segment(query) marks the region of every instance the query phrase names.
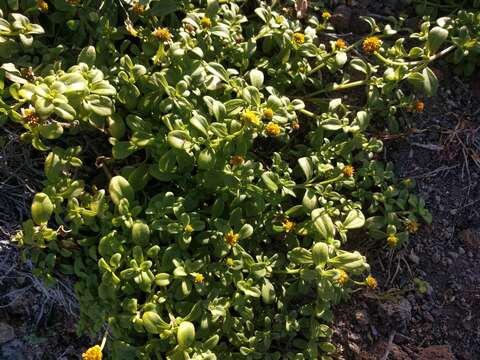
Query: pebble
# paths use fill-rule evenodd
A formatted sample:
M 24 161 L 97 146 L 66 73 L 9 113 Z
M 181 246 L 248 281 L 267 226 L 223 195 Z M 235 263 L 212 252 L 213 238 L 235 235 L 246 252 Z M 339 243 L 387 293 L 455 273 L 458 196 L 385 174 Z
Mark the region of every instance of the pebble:
M 465 254 L 465 250 L 461 247 L 458 248 L 458 252 L 460 255 L 464 255 Z
M 435 252 L 432 257 L 432 259 L 433 263 L 437 263 L 440 262 L 440 254 L 437 252 Z
M 434 318 L 433 317 L 429 312 L 425 312 L 424 314 L 423 312 L 423 317 L 426 321 L 433 322 L 434 322 Z
M 355 312 L 355 316 L 356 320 L 360 325 L 365 326 L 369 324 L 369 318 L 367 312 L 364 310 L 358 310 Z
M 413 251 L 413 249 L 412 249 L 408 257 L 411 262 L 416 265 L 418 265 L 420 263 L 420 259 L 419 256 L 416 255 Z
M 456 253 L 452 251 L 450 251 L 447 253 L 451 259 L 455 260 L 457 259 L 459 255 Z
M 420 352 L 418 359 L 421 360 L 455 360 L 455 356 L 453 355 L 449 346 L 441 345 L 442 346 L 437 345 L 435 346 L 431 346 L 424 349 Z
M 25 354 L 25 344 L 19 340 L 13 340 L 6 344 L 1 347 L 0 356 L 1 360 L 27 360 L 27 356 Z
M 0 344 L 3 344 L 8 342 L 14 339 L 15 335 L 13 327 L 8 324 L 4 322 L 0 322 Z

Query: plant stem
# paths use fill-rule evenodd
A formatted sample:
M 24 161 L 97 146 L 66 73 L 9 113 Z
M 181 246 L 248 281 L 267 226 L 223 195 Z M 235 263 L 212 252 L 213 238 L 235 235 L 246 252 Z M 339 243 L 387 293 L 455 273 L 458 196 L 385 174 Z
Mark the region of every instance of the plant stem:
M 384 56 L 377 52 L 373 54 L 379 59 L 385 63 L 390 65 L 407 66 L 411 65 L 415 66 L 420 65 L 427 65 L 431 62 L 432 62 L 445 55 L 456 47 L 455 45 L 452 45 L 438 53 L 431 56 L 427 59 L 423 60 L 407 62 L 400 62 L 388 59 L 384 57 Z
M 375 52 L 374 54 L 378 59 L 387 64 L 391 65 L 406 66 L 413 65 L 417 65 L 422 63 L 426 61 L 427 60 L 423 60 L 408 62 L 400 62 L 392 60 L 386 58 L 378 52 Z
M 108 332 L 108 327 L 105 331 L 104 335 L 102 339 L 101 345 L 100 346 L 101 350 L 103 350 L 105 346 L 107 338 Z
M 364 79 L 366 80 L 362 80 L 341 84 L 335 84 L 330 88 L 326 88 L 316 91 L 312 92 L 309 97 L 311 97 L 319 94 L 326 93 L 332 91 L 337 91 L 349 89 L 355 87 L 364 85 L 368 83 L 368 79 Z
M 305 115 L 312 118 L 318 118 L 318 115 L 316 115 L 312 112 L 309 111 L 305 109 L 300 109 L 300 112 Z

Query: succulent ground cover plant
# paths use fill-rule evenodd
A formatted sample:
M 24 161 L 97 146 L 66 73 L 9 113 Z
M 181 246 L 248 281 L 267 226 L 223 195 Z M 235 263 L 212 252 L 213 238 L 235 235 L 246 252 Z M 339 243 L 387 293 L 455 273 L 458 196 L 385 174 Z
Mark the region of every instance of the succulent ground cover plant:
M 336 348 L 329 342 L 332 307 L 360 286 L 377 287 L 364 255 L 344 248 L 349 238 L 372 237 L 381 247 L 402 247 L 422 223 L 432 221 L 423 200 L 411 193 L 412 180 L 396 181 L 391 164 L 381 162 L 382 140 L 371 135 L 374 128 L 397 130 L 401 111 L 423 111 L 421 96 L 433 96 L 439 84 L 429 65 L 442 56 L 453 55 L 458 62 L 471 58 L 478 46 L 478 13 L 460 11 L 436 21 L 426 18 L 418 32 L 408 31 L 401 22 L 378 24 L 371 18 L 364 18 L 372 30 L 362 38 L 339 39 L 332 31 L 329 12 L 306 14 L 302 22 L 283 6 L 241 1 L 155 1 L 149 2 L 56 0 L 48 3 L 27 1 L 2 3 L 0 26 L 1 85 L 0 122 L 10 121 L 23 128 L 22 139 L 46 155 L 44 189 L 33 198 L 32 215 L 15 239 L 36 264 L 38 275 L 53 283 L 56 273 L 72 275 L 81 309 L 80 332 L 98 332 L 107 323 L 112 340 L 84 352 L 84 359 L 101 359 L 102 350 L 111 359 L 319 359 L 330 359 Z M 355 88 L 363 90 L 359 99 L 348 101 L 341 92 Z

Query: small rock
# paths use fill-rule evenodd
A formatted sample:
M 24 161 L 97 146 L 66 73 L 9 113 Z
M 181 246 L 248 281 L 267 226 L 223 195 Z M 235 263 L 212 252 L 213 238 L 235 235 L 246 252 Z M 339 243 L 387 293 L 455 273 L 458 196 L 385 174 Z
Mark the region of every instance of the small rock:
M 426 321 L 430 322 L 434 322 L 434 319 L 432 315 L 431 315 L 428 311 L 423 313 L 423 317 Z
M 27 357 L 25 353 L 25 347 L 24 343 L 19 340 L 14 340 L 2 346 L 1 349 L 0 356 L 2 360 L 27 360 Z
M 337 32 L 341 32 L 342 33 L 347 32 L 349 31 L 350 21 L 352 13 L 352 11 L 349 6 L 344 5 L 340 5 L 335 9 L 334 13 L 330 19 L 330 21 L 333 26 Z
M 453 263 L 453 262 L 451 258 L 447 258 L 446 261 L 446 263 L 449 265 L 447 266 L 451 266 Z
M 410 252 L 409 256 L 408 257 L 411 262 L 416 265 L 418 265 L 420 261 L 420 258 L 414 253 L 413 248 Z
M 366 13 L 357 9 L 352 12 L 352 14 L 349 26 L 353 33 L 360 35 L 369 33 L 371 29 L 369 24 L 361 18 L 361 16 L 365 16 L 368 14 Z
M 432 257 L 432 262 L 436 264 L 440 262 L 440 254 L 437 252 L 435 252 Z
M 449 257 L 453 259 L 454 260 L 456 260 L 457 259 L 459 255 L 456 253 L 452 251 L 449 251 L 448 253 Z
M 434 346 L 431 346 L 424 349 L 420 352 L 418 360 L 455 360 L 455 358 L 451 351 L 449 346 L 443 345 L 438 345 Z
M 394 343 L 393 342 L 389 348 L 390 350 L 390 357 L 389 358 L 396 360 L 411 360 L 411 358 L 408 354 L 403 351 L 401 347 Z M 370 353 L 371 355 L 378 356 L 373 358 L 375 359 L 381 359 L 381 358 L 385 353 L 388 346 L 389 346 L 387 342 L 381 342 L 377 344 L 373 350 L 373 353 Z M 371 357 L 365 357 L 365 359 L 371 359 Z
M 12 340 L 15 338 L 15 335 L 13 327 L 6 323 L 2 322 L 0 322 L 0 344 L 3 344 Z
M 365 326 L 369 324 L 369 318 L 367 312 L 364 310 L 358 310 L 355 312 L 355 316 L 356 320 L 360 325 Z
M 478 250 L 480 247 L 480 232 L 474 229 L 467 229 L 460 232 L 459 236 L 464 245 L 470 249 L 474 250 Z
M 403 298 L 398 301 L 399 302 L 391 301 L 379 304 L 379 311 L 383 312 L 383 316 L 390 320 L 392 324 L 397 324 L 404 327 L 411 321 L 412 317 L 412 306 L 406 298 Z

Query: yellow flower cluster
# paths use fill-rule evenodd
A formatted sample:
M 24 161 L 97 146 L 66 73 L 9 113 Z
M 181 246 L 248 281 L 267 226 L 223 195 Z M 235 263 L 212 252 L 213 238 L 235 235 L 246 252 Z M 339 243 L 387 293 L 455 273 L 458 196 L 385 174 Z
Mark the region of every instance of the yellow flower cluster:
M 373 276 L 369 275 L 365 280 L 367 285 L 372 289 L 376 289 L 378 284 L 377 285 L 377 281 Z
M 274 112 L 271 108 L 267 108 L 265 109 L 264 109 L 263 113 L 263 117 L 269 119 L 273 118 Z
M 168 29 L 166 28 L 157 27 L 152 34 L 161 41 L 164 42 L 165 42 L 169 41 L 172 37 L 172 35 Z
M 346 42 L 342 39 L 337 39 L 335 43 L 335 44 L 338 49 L 342 49 L 346 48 Z
M 21 114 L 25 123 L 31 126 L 37 126 L 40 122 L 41 121 L 35 110 L 31 105 L 30 107 L 21 109 Z
M 417 222 L 413 221 L 408 221 L 406 224 L 406 228 L 409 233 L 413 234 L 417 232 L 419 227 Z
M 140 2 L 135 2 L 132 4 L 131 11 L 134 13 L 138 15 L 140 15 L 144 13 L 145 11 L 145 7 L 144 5 L 139 3 Z
M 193 273 L 194 279 L 195 283 L 200 284 L 202 284 L 204 282 L 205 278 L 203 274 L 197 273 Z
M 341 269 L 337 269 L 338 274 L 337 277 L 337 282 L 342 286 L 344 286 L 346 283 L 348 279 L 348 275 L 345 271 Z
M 251 125 L 258 126 L 260 122 L 255 112 L 251 111 L 252 110 L 247 110 L 242 114 L 242 118 L 244 122 Z
M 282 223 L 283 230 L 287 233 L 289 233 L 293 231 L 296 225 L 296 223 L 288 219 L 285 219 Z
M 272 136 L 274 137 L 279 135 L 281 133 L 281 129 L 280 126 L 275 123 L 271 122 L 266 126 L 265 130 L 267 134 L 267 135 Z
M 419 101 L 415 103 L 415 110 L 418 112 L 423 112 L 425 107 L 425 106 L 424 102 L 420 101 Z
M 239 234 L 233 232 L 235 231 L 231 230 L 225 234 L 224 237 L 224 238 L 228 245 L 233 246 L 231 247 L 235 246 L 238 241 L 239 237 Z
M 391 235 L 387 237 L 387 242 L 389 246 L 389 247 L 393 248 L 397 246 L 398 242 L 398 240 L 397 236 L 393 235 Z
M 372 37 L 368 37 L 364 39 L 363 44 L 363 51 L 368 54 L 371 54 L 379 50 L 381 46 L 381 42 L 379 38 L 374 36 Z
M 189 224 L 187 224 L 184 228 L 185 232 L 192 233 L 194 231 L 193 227 Z
M 235 155 L 231 157 L 229 163 L 233 166 L 237 166 L 242 165 L 245 161 L 244 157 L 240 155 Z
M 203 28 L 210 29 L 212 27 L 212 23 L 211 19 L 205 16 L 200 19 L 200 24 Z
M 292 41 L 295 44 L 300 45 L 304 43 L 305 41 L 305 35 L 302 33 L 297 32 L 293 34 Z
M 85 352 L 82 355 L 82 360 L 102 360 L 102 351 L 99 345 L 95 345 L 95 346 L 90 348 Z
M 345 175 L 343 176 L 351 177 L 353 176 L 355 171 L 353 166 L 349 165 L 347 165 L 343 167 L 342 172 Z
M 42 12 L 47 12 L 49 8 L 49 6 L 47 2 L 43 0 L 38 0 L 36 4 L 37 8 Z

